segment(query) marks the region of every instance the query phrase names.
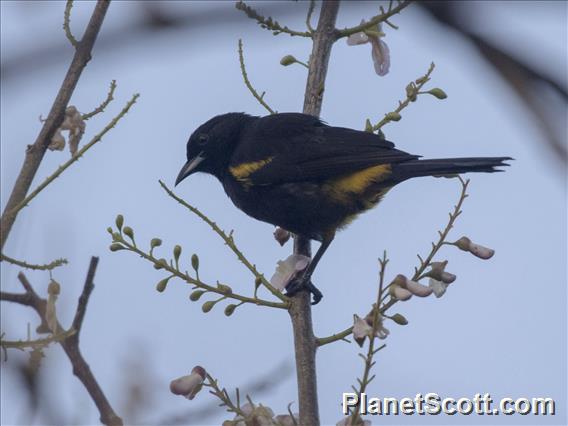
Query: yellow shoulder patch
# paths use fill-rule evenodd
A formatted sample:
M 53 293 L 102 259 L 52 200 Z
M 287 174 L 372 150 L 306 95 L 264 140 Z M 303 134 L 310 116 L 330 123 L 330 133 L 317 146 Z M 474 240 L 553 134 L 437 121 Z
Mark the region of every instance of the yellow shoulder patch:
M 381 165 L 373 166 L 340 178 L 334 179 L 328 183 L 332 190 L 339 193 L 352 193 L 359 194 L 363 192 L 368 188 L 370 184 L 382 181 L 391 174 L 391 164 L 383 164 Z
M 274 157 L 268 157 L 268 158 L 252 162 L 248 162 L 229 167 L 229 171 L 234 178 L 240 181 L 249 181 L 249 176 L 260 169 L 268 164 L 272 161 Z

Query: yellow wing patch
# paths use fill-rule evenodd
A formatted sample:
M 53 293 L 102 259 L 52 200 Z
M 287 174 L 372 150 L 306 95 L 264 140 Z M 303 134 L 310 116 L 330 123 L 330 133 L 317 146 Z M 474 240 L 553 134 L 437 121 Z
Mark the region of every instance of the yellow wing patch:
M 229 171 L 233 176 L 236 180 L 247 182 L 249 181 L 249 176 L 260 169 L 268 164 L 272 161 L 274 157 L 268 157 L 267 159 L 250 162 L 242 163 L 235 166 L 229 167 Z
M 361 194 L 373 183 L 379 182 L 388 177 L 391 173 L 391 164 L 383 164 L 381 165 L 373 166 L 345 176 L 328 181 L 325 186 L 328 191 L 340 198 L 344 198 L 352 194 Z

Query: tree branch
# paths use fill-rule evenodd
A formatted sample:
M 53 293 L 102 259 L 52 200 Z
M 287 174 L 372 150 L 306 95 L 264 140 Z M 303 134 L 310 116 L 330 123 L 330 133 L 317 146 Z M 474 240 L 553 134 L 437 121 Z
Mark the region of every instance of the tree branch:
M 243 48 L 243 44 L 241 39 L 239 39 L 238 44 L 238 50 L 241 73 L 245 84 L 253 96 L 271 115 L 276 113 L 264 100 L 265 91 L 260 96 L 254 88 L 251 83 L 248 77 L 246 70 L 244 59 Z
M 81 41 L 77 43 L 75 53 L 66 75 L 52 106 L 45 122 L 33 145 L 28 146 L 23 164 L 19 174 L 0 220 L 0 250 L 2 250 L 17 216 L 17 212 L 12 211 L 25 197 L 30 187 L 34 177 L 40 165 L 52 137 L 63 121 L 65 110 L 82 72 L 90 59 L 93 47 L 103 22 L 110 3 L 108 0 L 98 0 Z
M 92 147 L 97 143 L 101 141 L 105 134 L 115 127 L 118 122 L 126 115 L 139 96 L 139 94 L 134 94 L 130 100 L 119 113 L 119 114 L 112 119 L 106 127 L 97 134 L 86 144 L 80 149 L 67 161 L 60 166 L 40 184 L 17 204 L 12 210 L 6 210 L 3 216 L 11 216 L 15 217 L 19 211 L 25 207 L 41 192 L 52 182 L 57 178 L 68 168 L 77 161 Z
M 382 22 L 387 22 L 390 17 L 401 12 L 405 8 L 411 4 L 411 0 L 406 0 L 404 1 L 400 1 L 397 6 L 393 8 L 389 8 L 389 10 L 373 17 L 368 21 L 356 26 L 349 28 L 345 28 L 341 30 L 336 31 L 336 36 L 338 39 L 343 37 L 347 37 L 353 34 L 364 31 L 370 29 L 374 27 L 378 24 Z M 390 21 L 388 25 L 392 25 Z
M 320 424 L 318 406 L 316 364 L 315 356 L 317 347 L 313 329 L 311 312 L 310 295 L 306 292 L 301 292 L 291 298 L 291 305 L 289 311 L 293 327 L 298 389 L 299 412 L 300 416 L 299 424 L 304 425 L 316 426 Z M 322 3 L 320 15 L 316 31 L 312 34 L 313 42 L 312 52 L 309 62 L 309 68 L 304 100 L 303 113 L 319 116 L 321 109 L 325 82 L 331 50 L 335 39 L 335 24 L 339 8 L 339 1 L 326 1 Z M 310 240 L 297 235 L 294 242 L 294 253 L 311 256 Z
M 282 27 L 278 22 L 270 17 L 266 18 L 258 13 L 257 11 L 240 0 L 235 4 L 236 8 L 242 11 L 250 18 L 256 21 L 263 28 L 272 31 L 275 36 L 281 33 L 285 33 L 291 36 L 311 37 L 311 32 L 294 31 L 290 29 L 286 26 Z
M 2 253 L 0 253 L 0 261 L 5 261 L 14 265 L 28 269 L 37 270 L 52 270 L 58 267 L 68 263 L 67 259 L 61 258 L 57 259 L 53 261 L 48 264 L 32 264 L 9 257 Z
M 62 336 L 68 336 L 57 342 L 62 346 L 72 365 L 74 375 L 81 381 L 99 410 L 101 422 L 106 425 L 123 426 L 122 420 L 114 411 L 80 351 L 79 344 L 79 337 L 89 297 L 94 287 L 93 281 L 98 261 L 98 257 L 92 257 L 82 293 L 80 297 L 71 330 L 76 332 L 68 334 L 64 332 Z M 0 300 L 12 302 L 32 307 L 41 319 L 42 324 L 46 324 L 46 300 L 38 296 L 24 273 L 20 272 L 17 276 L 26 292 L 22 294 L 0 292 Z M 63 330 L 59 322 L 56 329 Z

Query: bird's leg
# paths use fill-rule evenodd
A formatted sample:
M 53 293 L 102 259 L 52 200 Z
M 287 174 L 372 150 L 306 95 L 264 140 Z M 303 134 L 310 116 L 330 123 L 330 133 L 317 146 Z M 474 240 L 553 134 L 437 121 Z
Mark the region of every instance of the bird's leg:
M 288 296 L 292 296 L 303 290 L 309 291 L 313 296 L 313 305 L 317 304 L 322 299 L 323 295 L 319 289 L 311 282 L 311 277 L 323 255 L 333 241 L 334 235 L 333 235 L 323 240 L 318 250 L 308 266 L 300 276 L 292 279 L 286 288 Z

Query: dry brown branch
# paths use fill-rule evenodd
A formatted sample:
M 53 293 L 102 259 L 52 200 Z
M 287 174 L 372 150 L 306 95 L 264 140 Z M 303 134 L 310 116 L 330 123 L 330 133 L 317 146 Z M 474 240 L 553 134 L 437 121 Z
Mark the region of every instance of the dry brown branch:
M 315 359 L 317 346 L 313 330 L 310 299 L 310 294 L 306 292 L 301 292 L 291 298 L 291 305 L 289 311 L 293 328 L 297 378 L 300 425 L 320 425 L 318 405 L 316 368 Z M 339 2 L 333 1 L 327 1 L 322 3 L 320 15 L 316 31 L 312 34 L 313 42 L 312 52 L 309 63 L 309 68 L 304 100 L 303 112 L 310 115 L 319 116 L 321 109 L 324 88 L 331 50 L 335 39 L 335 24 L 339 8 Z M 296 237 L 294 243 L 294 253 L 311 256 L 310 241 L 302 237 Z
M 89 297 L 94 287 L 93 281 L 98 262 L 98 257 L 92 257 L 82 292 L 80 297 L 71 329 L 76 332 L 57 342 L 62 346 L 72 365 L 74 375 L 81 381 L 99 410 L 101 422 L 106 425 L 118 426 L 123 424 L 122 420 L 114 411 L 92 372 L 88 364 L 82 355 L 79 346 L 79 337 Z M 46 324 L 46 300 L 40 297 L 35 291 L 24 273 L 20 272 L 18 278 L 26 293 L 21 294 L 0 292 L 0 300 L 16 303 L 33 308 L 39 316 L 42 323 L 41 327 Z M 64 330 L 58 322 L 57 330 Z
M 33 145 L 27 147 L 25 158 L 19 174 L 0 220 L 0 249 L 2 251 L 18 213 L 10 212 L 25 198 L 41 162 L 55 132 L 63 121 L 65 110 L 80 77 L 91 56 L 92 49 L 103 22 L 110 3 L 108 0 L 99 0 L 95 7 L 82 39 L 76 44 L 75 53 L 66 75 L 44 123 Z

